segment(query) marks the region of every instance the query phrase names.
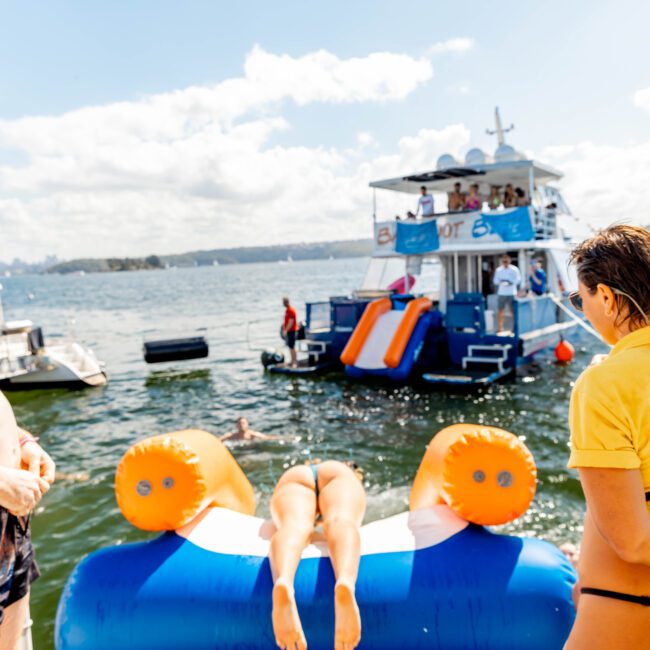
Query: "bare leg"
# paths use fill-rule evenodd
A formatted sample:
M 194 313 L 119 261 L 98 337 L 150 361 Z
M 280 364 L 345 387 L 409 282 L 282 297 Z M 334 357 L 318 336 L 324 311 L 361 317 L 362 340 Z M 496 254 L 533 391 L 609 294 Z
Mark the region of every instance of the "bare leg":
M 295 349 L 291 347 L 290 351 L 291 361 L 291 366 L 295 368 L 296 367 L 298 366 L 297 359 L 297 353 Z
M 27 620 L 29 613 L 29 594 L 11 605 L 4 610 L 4 619 L 0 627 L 0 647 L 3 650 L 19 650 L 20 637 Z
M 498 327 L 497 331 L 499 332 L 503 331 L 504 323 L 504 310 L 503 308 L 498 310 Z
M 360 553 L 360 539 L 359 530 L 365 509 L 365 493 L 360 481 L 348 467 L 340 463 L 328 462 L 321 466 L 320 476 L 324 478 L 319 500 L 319 507 L 324 519 L 323 526 L 336 579 L 335 594 L 335 650 L 351 650 L 359 644 L 361 635 L 361 620 L 355 597 L 355 585 L 358 572 Z
M 307 646 L 295 601 L 294 580 L 302 552 L 309 542 L 313 530 L 316 513 L 316 503 L 311 472 L 308 467 L 293 467 L 281 477 L 274 492 L 271 503 L 271 513 L 277 529 L 271 540 L 270 561 L 274 584 L 272 621 L 277 644 L 280 648 L 306 650 Z

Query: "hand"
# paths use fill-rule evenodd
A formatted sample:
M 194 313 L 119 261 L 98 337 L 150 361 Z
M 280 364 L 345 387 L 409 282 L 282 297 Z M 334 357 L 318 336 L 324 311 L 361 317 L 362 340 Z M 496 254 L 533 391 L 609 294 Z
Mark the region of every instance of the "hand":
M 28 515 L 35 507 L 43 495 L 49 488 L 49 483 L 44 479 L 27 470 L 0 467 L 0 506 L 4 507 L 12 514 L 18 516 Z
M 51 458 L 36 441 L 29 440 L 22 445 L 21 450 L 21 460 L 23 467 L 37 476 L 47 481 L 48 487 L 54 482 L 55 476 L 55 464 Z

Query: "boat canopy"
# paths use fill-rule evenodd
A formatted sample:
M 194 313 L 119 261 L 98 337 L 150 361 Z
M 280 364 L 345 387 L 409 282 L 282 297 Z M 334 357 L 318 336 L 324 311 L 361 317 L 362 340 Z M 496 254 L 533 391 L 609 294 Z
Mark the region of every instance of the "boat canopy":
M 454 183 L 461 181 L 468 183 L 477 183 L 481 192 L 487 193 L 490 185 L 503 186 L 509 183 L 529 189 L 532 173 L 535 184 L 545 184 L 549 182 L 559 180 L 563 175 L 560 171 L 532 160 L 517 160 L 500 162 L 448 167 L 431 171 L 412 174 L 407 176 L 371 182 L 370 187 L 414 194 L 419 194 L 421 186 L 425 185 L 429 189 L 436 192 L 448 192 L 452 190 Z

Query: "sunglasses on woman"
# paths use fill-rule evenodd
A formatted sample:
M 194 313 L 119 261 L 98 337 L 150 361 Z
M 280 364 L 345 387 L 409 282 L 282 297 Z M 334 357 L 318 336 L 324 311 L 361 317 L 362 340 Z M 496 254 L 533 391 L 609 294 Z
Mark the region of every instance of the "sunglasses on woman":
M 628 294 L 617 289 L 609 287 L 615 295 L 625 296 L 634 305 L 643 316 L 647 324 L 650 324 L 650 320 L 637 302 Z M 571 305 L 577 310 L 581 312 L 583 311 L 583 300 L 578 291 L 568 294 L 568 299 Z

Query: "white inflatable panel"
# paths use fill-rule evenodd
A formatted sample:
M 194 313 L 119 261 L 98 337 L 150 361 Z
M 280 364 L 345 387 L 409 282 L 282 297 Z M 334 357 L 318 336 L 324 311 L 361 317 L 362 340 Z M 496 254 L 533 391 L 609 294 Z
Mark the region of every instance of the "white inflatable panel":
M 460 518 L 444 504 L 431 508 L 402 513 L 361 527 L 361 555 L 368 555 L 404 551 L 412 551 L 437 545 L 467 527 L 468 523 Z M 206 550 L 222 554 L 266 557 L 269 552 L 270 539 L 276 529 L 272 522 L 222 508 L 211 508 L 196 525 L 192 523 L 176 532 L 196 545 Z M 328 557 L 328 551 L 325 541 L 317 541 L 307 546 L 301 558 Z

